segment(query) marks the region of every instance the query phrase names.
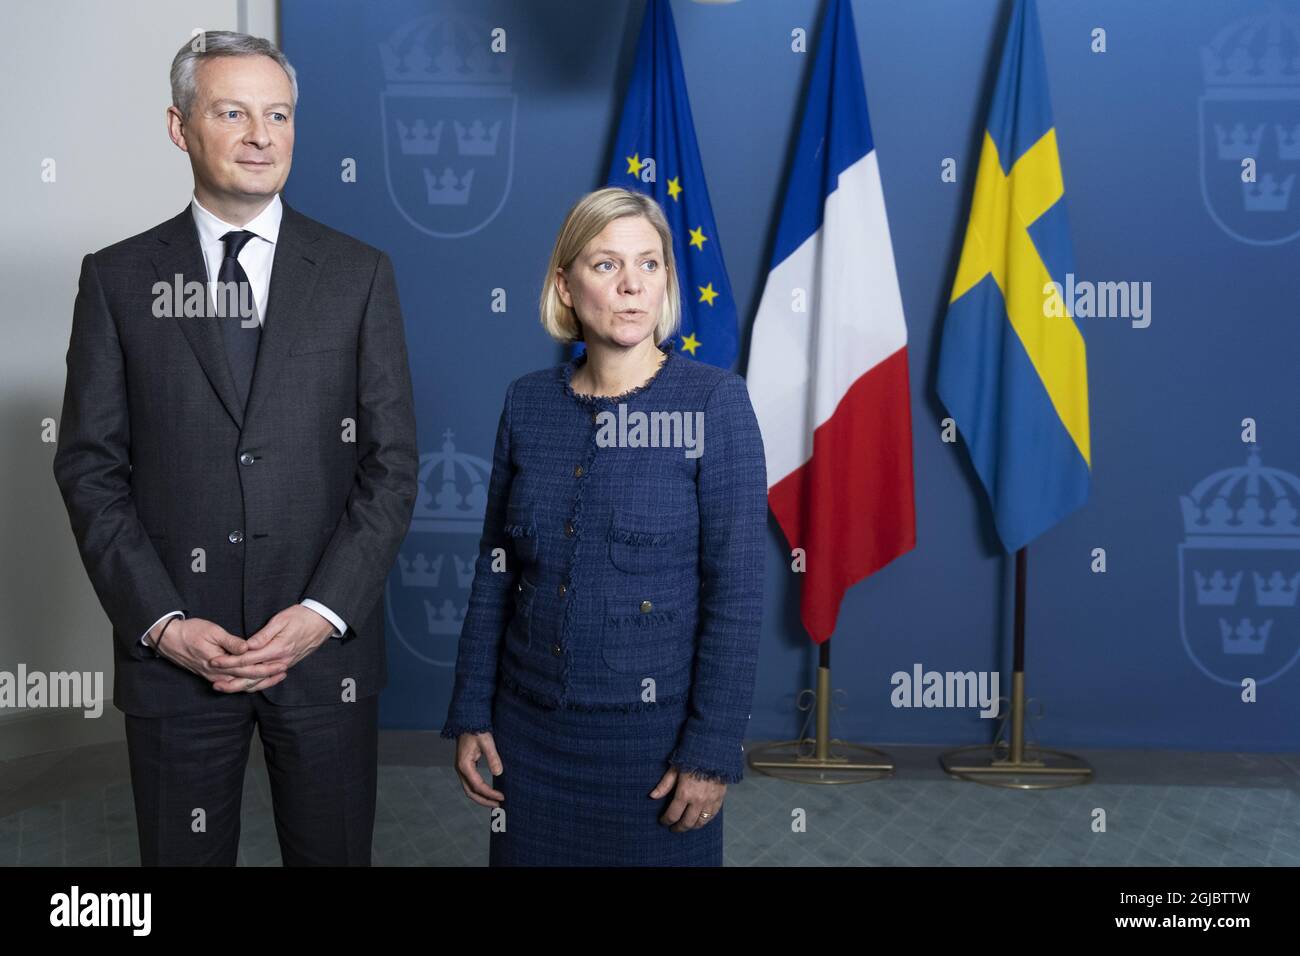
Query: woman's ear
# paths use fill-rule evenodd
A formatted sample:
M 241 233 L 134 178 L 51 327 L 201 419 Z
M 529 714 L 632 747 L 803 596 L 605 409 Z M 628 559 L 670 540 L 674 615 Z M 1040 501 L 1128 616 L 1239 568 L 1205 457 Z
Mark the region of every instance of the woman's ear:
M 567 279 L 564 273 L 563 267 L 557 267 L 556 274 L 553 280 L 558 295 L 562 303 L 567 307 L 573 309 L 572 298 L 567 286 Z

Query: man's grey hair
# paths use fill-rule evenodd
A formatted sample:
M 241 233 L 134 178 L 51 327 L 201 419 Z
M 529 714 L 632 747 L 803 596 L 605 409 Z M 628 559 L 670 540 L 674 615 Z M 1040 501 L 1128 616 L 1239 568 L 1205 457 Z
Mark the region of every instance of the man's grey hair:
M 197 95 L 196 73 L 198 64 L 206 58 L 222 56 L 242 56 L 259 55 L 269 57 L 282 67 L 290 80 L 292 91 L 292 103 L 295 108 L 298 98 L 298 86 L 295 70 L 281 51 L 271 42 L 265 39 L 231 31 L 206 31 L 194 36 L 182 46 L 173 59 L 170 75 L 173 104 L 183 116 L 188 117 Z

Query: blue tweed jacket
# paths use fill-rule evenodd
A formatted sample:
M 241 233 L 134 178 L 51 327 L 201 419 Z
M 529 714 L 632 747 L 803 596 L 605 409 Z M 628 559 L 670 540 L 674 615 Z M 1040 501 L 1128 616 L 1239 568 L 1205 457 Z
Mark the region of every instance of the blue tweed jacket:
M 496 438 L 484 527 L 459 648 L 453 696 L 442 737 L 491 730 L 493 697 L 499 681 L 544 707 L 629 710 L 686 698 L 689 716 L 668 763 L 681 770 L 732 783 L 742 778 L 744 737 L 751 709 L 761 619 L 766 498 L 765 459 L 761 436 L 743 378 L 681 356 L 665 343 L 667 358 L 648 382 L 619 396 L 595 397 L 574 392 L 569 381 L 587 357 L 522 376 L 508 386 Z M 671 443 L 701 437 L 694 451 Z M 640 411 L 650 427 L 636 431 Z

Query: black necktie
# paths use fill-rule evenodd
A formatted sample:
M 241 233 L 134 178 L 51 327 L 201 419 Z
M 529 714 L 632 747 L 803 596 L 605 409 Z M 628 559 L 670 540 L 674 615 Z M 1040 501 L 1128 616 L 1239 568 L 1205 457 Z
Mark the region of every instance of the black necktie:
M 260 339 L 260 323 L 247 316 L 249 324 L 245 327 L 245 316 L 240 314 L 243 302 L 251 303 L 255 317 L 256 307 L 248 277 L 237 257 L 244 245 L 255 236 L 249 231 L 231 231 L 222 236 L 225 249 L 217 280 L 222 283 L 221 292 L 223 303 L 234 303 L 236 307 L 228 310 L 224 313 L 218 312 L 230 366 L 237 390 L 242 402 L 246 405 Z

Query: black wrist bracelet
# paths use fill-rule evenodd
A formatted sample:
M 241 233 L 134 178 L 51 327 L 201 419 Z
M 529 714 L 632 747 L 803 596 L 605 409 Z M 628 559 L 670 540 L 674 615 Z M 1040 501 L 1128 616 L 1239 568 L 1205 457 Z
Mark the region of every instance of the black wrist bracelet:
M 165 624 L 153 646 L 155 653 L 160 653 L 159 649 L 164 635 L 171 623 L 178 619 L 177 617 L 172 617 Z

